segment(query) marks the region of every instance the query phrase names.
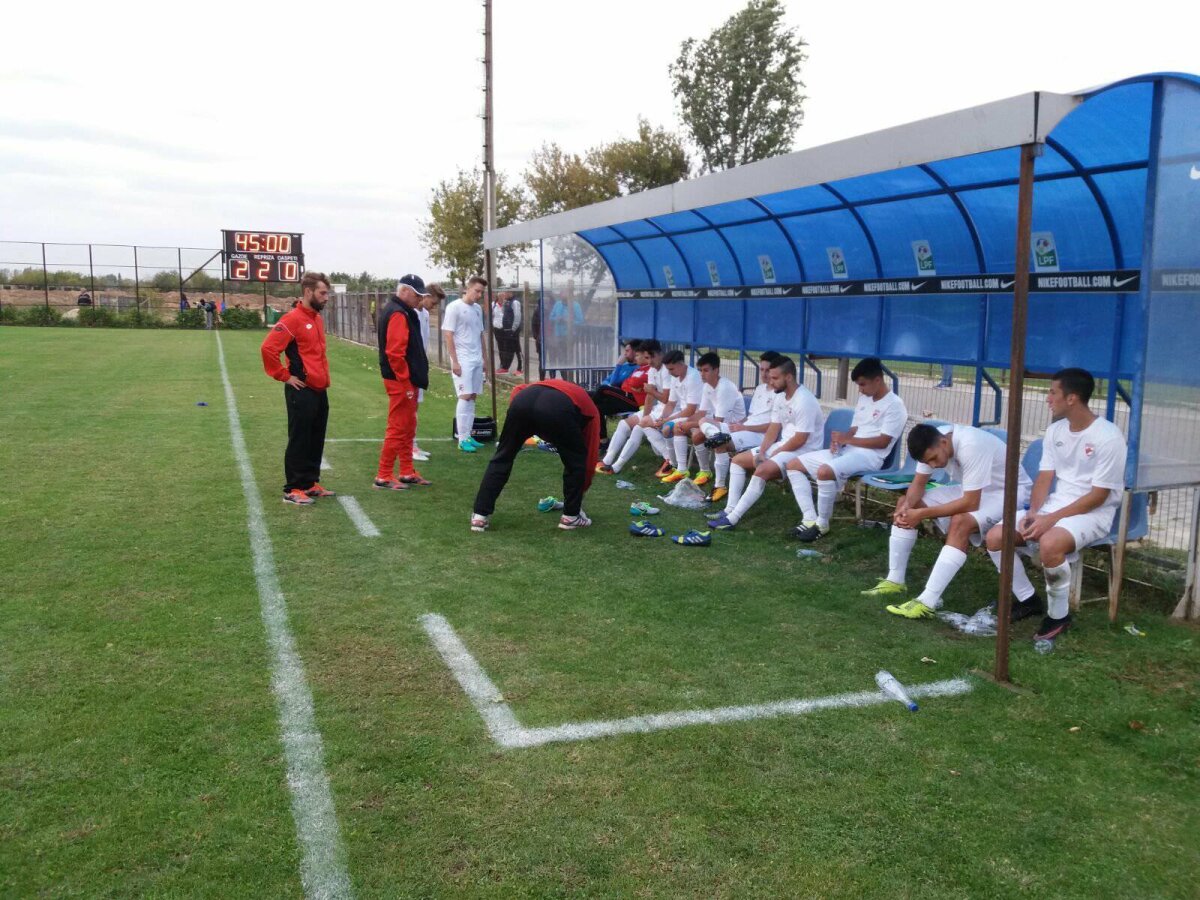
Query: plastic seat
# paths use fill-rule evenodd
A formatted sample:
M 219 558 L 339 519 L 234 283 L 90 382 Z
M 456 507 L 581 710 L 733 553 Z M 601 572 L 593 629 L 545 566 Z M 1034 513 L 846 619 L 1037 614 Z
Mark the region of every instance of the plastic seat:
M 915 475 L 917 462 L 914 458 L 905 454 L 905 461 L 901 466 L 893 471 L 881 470 L 877 472 L 865 473 L 859 477 L 859 485 L 888 491 L 906 491 L 910 483 L 898 483 L 888 480 L 881 480 L 880 475 Z M 934 471 L 930 478 L 930 482 L 936 484 L 944 484 L 949 482 L 944 469 L 939 468 Z M 920 424 L 928 424 L 938 428 L 952 424 L 941 420 L 926 420 Z M 896 447 L 901 443 L 898 439 Z

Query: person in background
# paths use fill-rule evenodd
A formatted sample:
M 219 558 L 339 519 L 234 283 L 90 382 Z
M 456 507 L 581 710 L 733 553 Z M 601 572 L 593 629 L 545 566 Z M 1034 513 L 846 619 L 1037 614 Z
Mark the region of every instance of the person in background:
M 409 485 L 430 485 L 413 467 L 413 443 L 417 419 L 418 391 L 428 387 L 428 361 L 420 330 L 420 321 L 417 308 L 429 295 L 420 276 L 409 274 L 400 278 L 395 294 L 378 314 L 377 334 L 380 370 L 389 403 L 386 431 L 373 488 L 387 490 L 403 490 Z M 398 464 L 399 478 L 395 475 Z
M 430 320 L 430 312 L 435 308 L 440 308 L 446 297 L 445 291 L 437 284 L 429 284 L 426 289 L 429 295 L 422 299 L 417 311 L 420 327 L 422 343 L 426 350 L 427 358 L 430 348 L 429 340 Z M 417 445 L 414 438 L 412 458 L 416 461 L 427 461 L 430 457 L 430 453 Z M 417 401 L 418 405 L 418 418 L 420 406 L 423 402 L 425 389 L 418 389 Z
M 470 278 L 461 298 L 449 304 L 446 308 L 441 327 L 451 365 L 452 380 L 458 400 L 456 408 L 456 431 L 460 452 L 474 453 L 482 446 L 472 438 L 476 399 L 483 387 L 484 365 L 482 339 L 484 324 L 479 302 L 487 285 L 487 279 L 477 275 Z
M 330 384 L 324 325 L 320 315 L 328 300 L 330 286 L 327 277 L 320 272 L 308 271 L 301 281 L 303 295 L 297 306 L 282 317 L 268 334 L 261 347 L 262 362 L 268 376 L 284 383 L 284 394 L 288 417 L 288 441 L 284 459 L 285 477 L 283 501 L 297 505 L 311 505 L 316 498 L 334 496 L 334 492 L 324 489 L 318 481 L 329 412 L 327 391 Z M 212 300 L 205 300 L 207 314 L 211 315 Z M 280 355 L 286 355 L 286 365 L 280 362 Z
M 535 307 L 530 320 L 530 326 L 533 333 L 538 361 L 538 371 L 540 380 L 545 378 L 544 358 L 542 348 L 542 323 L 544 295 L 539 293 L 536 300 Z
M 941 380 L 935 385 L 935 389 L 944 389 L 952 387 L 953 381 L 953 365 L 947 364 L 941 366 L 942 371 Z
M 180 294 L 179 307 L 180 311 L 190 309 L 190 303 L 188 298 L 185 293 L 181 292 Z
M 494 314 L 493 324 L 496 330 L 497 345 L 499 349 L 500 365 L 496 374 L 511 374 L 517 377 L 522 377 L 523 360 L 520 345 L 520 330 L 522 322 L 522 305 L 513 292 L 508 291 L 501 294 L 498 309 Z M 511 368 L 515 356 L 516 368 Z

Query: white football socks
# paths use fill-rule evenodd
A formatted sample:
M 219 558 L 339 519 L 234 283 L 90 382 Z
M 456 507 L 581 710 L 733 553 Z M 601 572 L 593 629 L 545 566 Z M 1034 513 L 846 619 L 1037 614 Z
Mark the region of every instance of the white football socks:
M 456 418 L 458 441 L 470 439 L 473 427 L 475 414 L 475 400 L 458 399 L 456 407 Z
M 1023 602 L 1031 598 L 1035 592 L 1035 588 L 1029 578 L 1019 554 L 1014 554 L 1013 576 L 1012 583 L 1012 592 L 1018 601 Z M 988 550 L 988 554 L 999 573 L 1001 567 L 1001 551 Z
M 715 465 L 716 487 L 725 487 L 728 483 L 731 464 L 731 456 L 726 452 L 719 452 L 715 454 Z
M 906 583 L 906 572 L 910 556 L 918 537 L 917 530 L 893 525 L 891 529 L 889 544 L 889 571 L 886 580 L 902 585 Z
M 1070 562 L 1065 562 L 1055 567 L 1044 567 L 1047 595 L 1047 613 L 1050 618 L 1061 619 L 1069 615 L 1069 597 L 1071 578 Z
M 626 419 L 622 419 L 618 423 L 609 443 L 608 448 L 603 460 L 606 465 L 612 466 L 615 461 L 628 440 L 632 430 Z
M 614 471 L 619 472 L 623 467 L 636 452 L 648 431 L 640 426 L 633 427 L 629 436 L 616 461 L 613 465 Z
M 817 518 L 817 513 L 811 486 L 806 473 L 798 470 L 786 469 L 786 475 L 791 485 L 793 494 L 801 511 L 804 522 L 815 522 Z
M 954 577 L 966 562 L 967 557 L 966 552 L 945 544 L 940 552 L 928 579 L 924 590 L 917 599 L 926 606 L 936 610 L 942 606 L 942 595 Z M 911 532 L 916 536 L 916 530 Z
M 739 465 L 731 468 L 730 476 L 729 489 L 725 510 L 727 514 L 735 509 L 740 499 L 746 483 L 749 474 L 746 469 Z
M 687 434 L 683 434 L 675 433 L 672 438 L 674 454 L 674 464 L 676 469 L 687 471 L 689 466 L 689 455 L 690 439 Z
M 839 488 L 837 480 L 817 480 L 817 524 L 823 531 L 829 529 L 833 509 Z
M 713 452 L 702 444 L 694 446 L 698 463 L 701 470 L 711 472 L 713 463 Z
M 763 478 L 753 475 L 750 480 L 732 513 L 725 513 L 730 522 L 737 524 L 761 496 L 764 491 L 766 482 Z

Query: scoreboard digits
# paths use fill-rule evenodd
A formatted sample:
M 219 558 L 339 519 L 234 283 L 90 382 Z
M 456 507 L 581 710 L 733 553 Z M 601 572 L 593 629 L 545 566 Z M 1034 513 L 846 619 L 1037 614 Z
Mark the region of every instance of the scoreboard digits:
M 302 234 L 288 233 L 223 230 L 227 279 L 234 281 L 263 282 L 300 282 L 304 271 L 302 244 Z

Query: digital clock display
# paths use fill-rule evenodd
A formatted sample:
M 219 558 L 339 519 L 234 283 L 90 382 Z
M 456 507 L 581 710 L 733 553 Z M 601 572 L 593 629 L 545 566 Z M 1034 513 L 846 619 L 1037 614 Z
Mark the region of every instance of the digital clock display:
M 302 234 L 258 231 L 224 230 L 224 253 L 227 279 L 235 281 L 268 282 L 300 282 L 304 272 Z

